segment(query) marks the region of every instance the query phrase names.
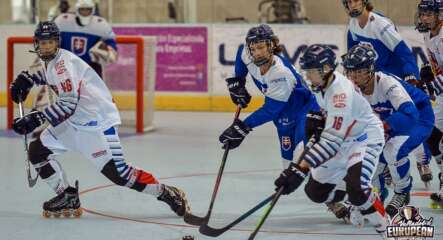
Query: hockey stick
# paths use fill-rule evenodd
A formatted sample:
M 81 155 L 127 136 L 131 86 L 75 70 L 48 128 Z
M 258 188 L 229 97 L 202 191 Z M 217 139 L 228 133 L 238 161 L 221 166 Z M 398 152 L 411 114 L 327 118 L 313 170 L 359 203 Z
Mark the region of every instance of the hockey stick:
M 212 237 L 216 237 L 231 229 L 233 227 L 248 217 L 274 199 L 276 193 L 275 193 L 270 196 L 261 202 L 232 222 L 226 226 L 222 228 L 213 228 L 209 226 L 206 224 L 200 226 L 199 231 L 202 234 Z
M 35 178 L 32 178 L 30 167 L 29 157 L 28 152 L 28 143 L 27 134 L 24 134 L 24 141 L 26 157 L 25 163 L 26 161 L 26 167 L 28 183 L 29 187 L 32 188 L 36 183 L 38 179 L 39 173 L 38 171 L 37 174 Z M 20 100 L 18 104 L 19 108 L 20 118 L 23 118 L 24 114 L 24 110 L 22 101 Z
M 219 187 L 226 162 L 229 151 L 229 143 L 228 141 L 225 145 L 225 149 L 221 163 L 216 180 L 210 202 L 209 208 L 207 213 L 204 217 L 200 217 L 192 214 L 188 212 L 185 212 L 184 219 L 185 222 L 189 224 L 199 226 L 205 224 L 207 224 L 211 215 L 215 200 Z M 241 109 L 238 105 L 237 108 L 235 115 L 234 120 L 238 119 Z
M 232 222 L 224 227 L 220 228 L 213 228 L 206 224 L 200 226 L 199 231 L 201 233 L 208 236 L 212 237 L 216 237 L 231 229 L 233 227 L 248 217 L 271 201 L 276 197 L 277 193 L 274 193 L 248 211 Z M 311 138 L 307 144 L 306 147 L 302 153 L 301 156 L 303 156 L 307 150 L 309 148 L 312 146 L 314 139 L 315 138 Z M 301 159 L 301 157 L 298 158 Z

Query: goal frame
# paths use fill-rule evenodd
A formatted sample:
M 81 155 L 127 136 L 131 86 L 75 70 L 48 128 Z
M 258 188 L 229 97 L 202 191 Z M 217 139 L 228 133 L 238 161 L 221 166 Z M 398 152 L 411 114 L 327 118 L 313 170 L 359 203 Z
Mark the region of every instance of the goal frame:
M 135 125 L 136 133 L 143 133 L 150 130 L 151 126 L 147 128 L 144 127 L 144 104 L 144 90 L 145 88 L 144 83 L 145 79 L 144 66 L 144 38 L 141 36 L 116 36 L 116 40 L 117 44 L 136 44 L 136 65 L 136 86 L 135 93 L 136 91 Z M 9 86 L 13 80 L 14 68 L 14 46 L 21 44 L 33 44 L 33 37 L 26 36 L 20 37 L 14 37 L 16 36 L 7 38 L 7 77 L 6 81 L 7 111 L 7 129 L 12 129 L 12 125 L 14 112 L 14 105 L 10 95 Z

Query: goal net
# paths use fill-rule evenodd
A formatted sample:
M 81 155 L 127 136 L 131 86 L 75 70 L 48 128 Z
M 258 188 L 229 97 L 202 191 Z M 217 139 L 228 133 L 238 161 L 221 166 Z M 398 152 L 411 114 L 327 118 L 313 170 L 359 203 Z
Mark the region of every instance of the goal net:
M 153 129 L 154 106 L 156 55 L 156 37 L 147 36 L 117 36 L 116 39 L 119 57 L 115 63 L 104 66 L 103 71 L 103 76 L 104 80 L 111 91 L 114 99 L 120 112 L 123 127 L 135 129 L 135 132 L 140 133 L 146 132 Z M 32 41 L 32 37 L 9 37 L 7 43 L 7 89 L 15 77 L 23 70 L 29 70 L 31 73 L 36 71 L 35 59 L 35 55 L 28 51 L 33 50 Z M 18 107 L 12 101 L 7 90 L 7 128 L 12 128 L 12 119 L 18 115 Z M 37 96 L 38 90 L 34 88 L 24 105 L 29 109 L 34 107 L 33 102 Z M 44 97 L 50 102 L 55 101 L 56 97 L 50 90 L 46 89 L 46 93 Z

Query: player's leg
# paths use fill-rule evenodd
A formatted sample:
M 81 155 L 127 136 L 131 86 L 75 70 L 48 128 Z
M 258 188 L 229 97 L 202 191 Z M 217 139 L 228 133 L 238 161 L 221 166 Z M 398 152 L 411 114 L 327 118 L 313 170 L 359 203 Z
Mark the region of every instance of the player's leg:
M 183 191 L 175 187 L 159 183 L 157 179 L 150 173 L 144 170 L 131 165 L 130 163 L 126 162 L 116 127 L 112 127 L 104 132 L 96 131 L 78 131 L 77 148 L 82 154 L 93 162 L 101 173 L 114 183 L 120 186 L 124 186 L 134 190 L 155 196 L 159 200 L 168 204 L 177 215 L 183 216 L 185 212 L 189 210 L 185 194 Z
M 29 144 L 29 158 L 35 169 L 39 171 L 40 178 L 45 182 L 56 192 L 57 196 L 56 196 L 43 204 L 43 213 L 45 217 L 49 217 L 52 215 L 58 217 L 62 214 L 67 217 L 71 215 L 78 217 L 81 215 L 81 211 L 78 190 L 78 183 L 76 183 L 76 187 L 69 186 L 66 176 L 60 164 L 54 157 L 68 150 L 58 138 L 62 134 L 52 128 L 47 128 L 33 141 Z
M 344 179 L 346 183 L 346 191 L 348 195 L 348 199 L 352 206 L 350 209 L 350 215 L 349 217 L 352 224 L 359 226 L 363 226 L 365 218 L 375 227 L 377 232 L 381 233 L 386 230 L 387 220 L 382 202 L 373 190 L 371 183 L 377 168 L 379 155 L 382 151 L 382 144 L 371 144 L 366 147 L 365 152 L 361 157 L 356 156 L 353 158 L 360 158 L 358 162 L 352 165 L 347 170 L 347 174 Z
M 429 146 L 425 141 L 424 143 L 419 146 L 414 150 L 412 155 L 414 155 L 416 160 L 417 168 L 421 179 L 425 185 L 425 186 L 428 190 L 431 181 L 433 177 L 432 172 L 430 168 L 431 152 Z
M 296 129 L 294 128 L 278 128 L 277 124 L 277 129 L 280 147 L 280 151 L 282 160 L 283 169 L 286 169 L 293 160 L 294 158 L 294 151 L 296 147 L 295 137 L 295 133 Z

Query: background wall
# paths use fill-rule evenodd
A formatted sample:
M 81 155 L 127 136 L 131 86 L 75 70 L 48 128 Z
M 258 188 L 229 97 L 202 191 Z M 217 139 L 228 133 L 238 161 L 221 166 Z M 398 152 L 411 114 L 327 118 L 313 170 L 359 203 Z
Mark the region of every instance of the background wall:
M 186 17 L 183 12 L 189 2 L 195 3 L 196 11 L 196 21 L 202 23 L 220 23 L 225 22 L 226 18 L 235 18 L 242 17 L 251 23 L 255 23 L 259 21 L 259 16 L 258 7 L 260 0 L 175 0 L 173 1 L 177 8 L 177 17 L 180 22 Z M 174 21 L 168 17 L 168 0 L 96 0 L 99 4 L 101 14 L 107 18 L 112 15 L 111 21 L 115 23 L 170 23 Z M 312 23 L 321 24 L 342 24 L 347 22 L 347 16 L 342 5 L 341 0 L 300 0 L 304 5 L 306 16 L 310 19 Z M 391 18 L 398 25 L 412 25 L 414 21 L 414 17 L 417 5 L 420 0 L 371 0 L 375 8 Z M 0 0 L 0 23 L 6 23 L 11 22 L 11 0 Z M 49 8 L 57 3 L 59 0 L 38 0 L 41 19 L 46 19 Z M 72 7 L 74 6 L 76 0 L 69 0 Z M 111 4 L 113 9 L 108 9 Z

